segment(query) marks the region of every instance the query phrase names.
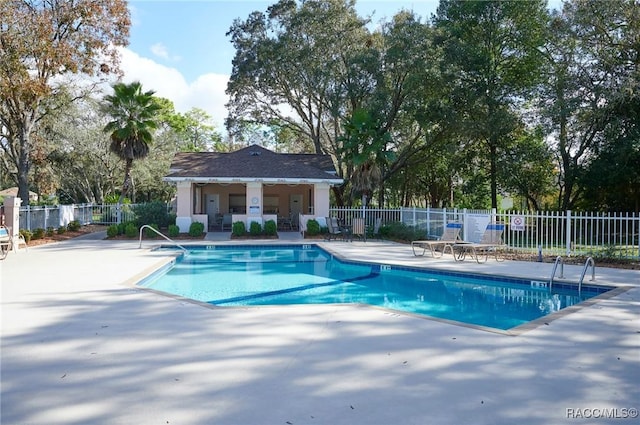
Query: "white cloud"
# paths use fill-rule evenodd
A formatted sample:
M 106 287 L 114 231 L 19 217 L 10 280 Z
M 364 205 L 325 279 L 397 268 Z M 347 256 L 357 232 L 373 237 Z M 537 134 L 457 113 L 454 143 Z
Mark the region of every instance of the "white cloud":
M 168 49 L 161 43 L 157 43 L 153 45 L 152 45 L 150 49 L 153 54 L 161 58 L 166 59 L 170 59 Z
M 143 57 L 128 49 L 124 48 L 120 50 L 121 56 L 121 67 L 124 73 L 124 81 L 128 82 L 135 81 L 140 81 L 144 90 L 154 90 L 157 96 L 173 101 L 176 111 L 183 113 L 195 107 L 202 109 L 210 115 L 218 130 L 223 132 L 224 120 L 228 114 L 224 105 L 229 100 L 225 92 L 229 76 L 217 74 L 206 74 L 199 76 L 193 83 L 187 83 L 183 75 L 177 69 L 160 64 L 148 58 Z

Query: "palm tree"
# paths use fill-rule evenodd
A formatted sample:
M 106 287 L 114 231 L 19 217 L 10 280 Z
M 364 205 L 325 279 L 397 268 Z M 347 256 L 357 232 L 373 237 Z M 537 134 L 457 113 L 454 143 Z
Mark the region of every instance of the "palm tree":
M 153 141 L 153 132 L 158 126 L 157 116 L 160 106 L 153 95 L 154 91 L 143 92 L 141 83 L 136 81 L 129 84 L 117 83 L 113 85 L 114 94 L 104 97 L 105 104 L 104 109 L 107 114 L 113 118 L 104 128 L 104 133 L 110 133 L 110 151 L 116 154 L 121 159 L 125 161 L 125 176 L 118 204 L 121 205 L 126 195 L 130 191 L 132 181 L 131 172 L 134 159 L 144 159 L 149 153 L 150 145 Z

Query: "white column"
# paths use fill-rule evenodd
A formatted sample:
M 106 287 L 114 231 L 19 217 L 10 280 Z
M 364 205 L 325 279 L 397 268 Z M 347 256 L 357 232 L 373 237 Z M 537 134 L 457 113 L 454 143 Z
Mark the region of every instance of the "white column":
M 325 217 L 329 216 L 330 200 L 330 185 L 326 183 L 317 183 L 313 185 L 314 207 L 314 215 L 317 217 Z
M 9 228 L 9 231 L 14 241 L 14 242 L 19 240 L 19 216 L 20 208 L 22 201 L 19 197 L 8 196 L 4 199 L 5 221 L 5 226 Z M 13 248 L 14 252 L 18 250 L 18 244 L 17 242 L 13 244 Z
M 185 181 L 179 181 L 177 184 L 177 211 L 176 224 L 179 228 L 181 233 L 185 233 L 189 231 L 189 228 L 192 222 L 192 207 L 193 203 L 192 196 L 192 186 L 191 182 Z
M 248 230 L 252 221 L 256 221 L 262 225 L 264 224 L 262 219 L 263 205 L 263 187 L 262 182 L 248 182 L 246 186 L 247 221 L 246 225 Z

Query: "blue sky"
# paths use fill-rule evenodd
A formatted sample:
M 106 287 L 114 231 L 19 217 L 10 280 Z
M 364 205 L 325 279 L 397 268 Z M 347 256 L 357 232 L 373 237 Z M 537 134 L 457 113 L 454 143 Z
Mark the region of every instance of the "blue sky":
M 125 73 L 124 81 L 140 80 L 145 90 L 155 90 L 157 95 L 172 100 L 180 113 L 195 107 L 203 109 L 209 113 L 218 129 L 223 130 L 223 122 L 226 116 L 224 105 L 228 100 L 224 93 L 232 67 L 231 62 L 235 52 L 226 34 L 235 19 L 245 20 L 253 10 L 263 12 L 277 1 L 225 0 L 129 0 L 132 19 L 132 25 L 130 33 L 130 45 L 122 51 L 122 67 Z M 439 0 L 392 1 L 384 0 L 357 0 L 356 8 L 360 16 L 371 16 L 373 24 L 389 18 L 402 9 L 408 9 L 425 19 L 436 11 Z M 551 4 L 559 4 L 560 0 L 552 0 Z

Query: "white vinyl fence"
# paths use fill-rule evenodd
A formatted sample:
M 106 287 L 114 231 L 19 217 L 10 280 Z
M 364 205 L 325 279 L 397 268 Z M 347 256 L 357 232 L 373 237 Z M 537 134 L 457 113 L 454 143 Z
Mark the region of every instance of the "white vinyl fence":
M 640 215 L 632 213 L 613 214 L 565 211 L 510 211 L 455 209 L 409 208 L 385 209 L 331 208 L 331 214 L 348 222 L 351 218 L 364 216 L 367 226 L 372 227 L 378 217 L 382 217 L 382 223 L 399 222 L 419 230 L 422 236 L 435 239 L 441 235 L 446 223 L 453 221 L 463 223 L 463 239 L 469 241 L 478 241 L 487 223 L 505 223 L 504 241 L 512 250 L 549 255 L 584 255 L 611 258 L 640 258 Z
M 45 230 L 49 228 L 57 229 L 61 226 L 66 226 L 72 221 L 76 220 L 83 225 L 94 224 L 109 225 L 118 223 L 118 206 L 113 204 L 74 204 L 72 205 L 48 206 L 28 206 L 20 207 L 20 229 L 24 229 L 32 231 L 40 228 Z M 135 219 L 133 209 L 136 205 L 130 204 L 120 205 L 120 209 L 122 216 L 120 221 L 124 222 Z
M 382 224 L 401 223 L 416 230 L 421 237 L 436 238 L 441 235 L 446 223 L 453 221 L 463 223 L 463 240 L 477 241 L 488 223 L 505 223 L 504 241 L 511 249 L 548 255 L 584 255 L 611 258 L 640 258 L 640 215 L 633 213 L 612 214 L 564 211 L 512 211 L 418 208 L 367 209 L 334 207 L 330 211 L 331 215 L 349 223 L 354 217 L 365 217 L 366 226 L 373 228 L 377 218 L 381 218 Z M 58 206 L 26 206 L 20 208 L 20 228 L 29 230 L 55 228 L 66 225 L 74 219 L 83 225 L 94 224 L 108 225 L 118 223 L 118 205 L 78 204 Z M 121 205 L 121 222 L 134 220 L 133 205 Z

